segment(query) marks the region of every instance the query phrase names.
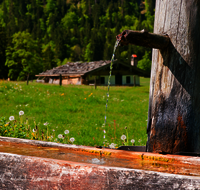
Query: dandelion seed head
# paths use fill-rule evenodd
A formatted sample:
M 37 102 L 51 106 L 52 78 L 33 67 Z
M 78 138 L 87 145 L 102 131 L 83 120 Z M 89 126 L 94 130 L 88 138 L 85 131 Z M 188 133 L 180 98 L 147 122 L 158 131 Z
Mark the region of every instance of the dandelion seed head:
M 69 130 L 65 130 L 64 132 L 65 134 L 69 134 Z
M 15 120 L 14 119 L 14 116 L 10 116 L 9 119 L 11 121 Z
M 126 138 L 125 134 L 124 136 L 123 134 L 121 137 L 121 140 L 125 140 Z
M 114 143 L 112 143 L 108 146 L 111 148 L 115 148 L 116 146 L 116 144 Z
M 132 138 L 131 143 L 133 143 L 134 145 L 135 141 L 134 138 L 133 140 Z
M 20 111 L 19 113 L 20 117 L 22 115 L 24 115 L 24 111 Z
M 73 143 L 75 140 L 76 139 L 72 137 L 71 139 L 70 137 L 70 141 Z
M 63 136 L 64 135 L 60 134 L 58 136 L 59 139 L 63 138 Z

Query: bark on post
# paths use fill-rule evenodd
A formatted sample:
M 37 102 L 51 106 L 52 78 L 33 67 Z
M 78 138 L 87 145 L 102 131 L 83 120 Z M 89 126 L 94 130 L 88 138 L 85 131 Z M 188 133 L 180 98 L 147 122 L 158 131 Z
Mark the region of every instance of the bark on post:
M 156 33 L 163 33 L 168 35 L 171 41 L 171 43 L 166 50 L 153 50 L 151 77 L 149 103 L 148 126 L 148 134 L 147 151 L 154 152 L 164 152 L 168 153 L 183 152 L 200 152 L 200 73 L 200 37 L 199 33 L 200 29 L 200 1 L 194 0 L 174 0 L 170 1 L 166 0 L 158 0 L 156 3 L 156 9 L 154 31 Z
M 200 55 L 200 37 L 199 33 L 200 29 L 200 1 L 196 0 L 157 0 L 156 5 L 154 33 L 166 35 L 170 38 L 170 42 L 165 48 L 153 49 L 151 76 L 149 101 L 148 124 L 147 131 L 148 135 L 147 151 L 152 152 L 168 153 L 185 152 L 200 152 Z M 125 40 L 124 46 L 129 41 L 134 44 L 134 40 Z M 147 39 L 142 39 L 141 45 L 145 46 L 143 42 Z M 160 44 L 159 40 L 155 42 Z

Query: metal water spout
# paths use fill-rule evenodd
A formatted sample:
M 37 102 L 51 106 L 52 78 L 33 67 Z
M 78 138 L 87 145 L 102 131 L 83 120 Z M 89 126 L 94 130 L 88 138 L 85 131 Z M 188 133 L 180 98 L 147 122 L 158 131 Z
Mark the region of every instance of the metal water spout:
M 124 30 L 122 33 L 116 36 L 117 40 L 120 41 L 120 45 L 122 46 L 130 44 L 132 44 L 147 47 L 149 48 L 162 49 L 166 48 L 169 44 L 170 39 L 169 38 L 167 35 L 163 35 L 159 34 L 149 33 L 149 32 L 145 30 L 139 31 L 128 30 Z

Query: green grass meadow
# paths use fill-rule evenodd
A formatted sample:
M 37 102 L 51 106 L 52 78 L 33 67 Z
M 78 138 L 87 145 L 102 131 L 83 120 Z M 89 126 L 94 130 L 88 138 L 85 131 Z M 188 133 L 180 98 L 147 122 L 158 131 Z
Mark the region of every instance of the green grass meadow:
M 137 87 L 110 87 L 110 93 L 108 101 L 107 118 L 107 122 L 105 127 L 102 127 L 104 123 L 107 87 L 103 86 L 98 86 L 96 91 L 93 86 L 84 86 L 68 85 L 62 86 L 50 84 L 42 84 L 34 82 L 30 82 L 27 86 L 25 82 L 14 82 L 0 81 L 0 118 L 5 117 L 4 123 L 0 121 L 1 132 L 1 136 L 10 136 L 4 131 L 5 123 L 8 127 L 14 125 L 9 131 L 16 133 L 18 132 L 15 130 L 25 130 L 31 135 L 24 138 L 26 138 L 52 141 L 54 142 L 69 143 L 69 139 L 72 137 L 76 138 L 72 144 L 92 146 L 102 146 L 104 141 L 103 137 L 105 134 L 106 146 L 112 143 L 118 144 L 115 146 L 119 146 L 124 143 L 127 145 L 133 145 L 130 141 L 131 139 L 135 140 L 135 145 L 145 145 L 147 138 L 146 131 L 149 94 L 149 78 L 140 78 L 141 86 Z M 14 129 L 14 126 L 19 124 L 27 125 L 23 129 L 18 128 Z M 127 137 L 125 142 L 120 139 L 123 134 Z M 61 140 L 57 137 L 60 133 L 65 136 Z M 31 133 L 37 128 L 38 136 Z M 9 121 L 9 116 L 14 116 L 15 120 Z M 24 115 L 19 116 L 19 111 L 24 111 Z M 64 130 L 69 130 L 69 134 L 64 134 Z M 106 133 L 102 132 L 105 128 Z M 38 138 L 43 136 L 47 138 Z M 47 126 L 43 124 L 48 123 Z

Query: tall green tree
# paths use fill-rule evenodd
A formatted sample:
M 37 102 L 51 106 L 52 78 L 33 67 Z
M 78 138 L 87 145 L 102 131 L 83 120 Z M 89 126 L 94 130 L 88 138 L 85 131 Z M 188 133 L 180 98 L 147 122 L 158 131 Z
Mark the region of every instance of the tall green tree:
M 42 59 L 40 56 L 38 52 L 39 52 L 37 41 L 33 39 L 30 33 L 23 31 L 24 32 L 19 32 L 14 34 L 13 36 L 12 43 L 11 45 L 7 47 L 6 54 L 6 66 L 8 66 L 9 70 L 9 76 L 11 79 L 18 80 L 24 80 L 30 75 L 34 75 L 41 71 L 42 71 Z

